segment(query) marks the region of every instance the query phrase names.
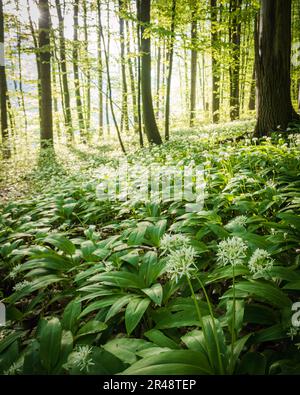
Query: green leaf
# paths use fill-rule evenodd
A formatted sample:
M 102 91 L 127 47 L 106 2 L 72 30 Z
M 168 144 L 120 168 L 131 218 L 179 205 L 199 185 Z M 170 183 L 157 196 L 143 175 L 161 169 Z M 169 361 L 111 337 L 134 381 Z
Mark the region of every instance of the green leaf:
M 106 316 L 105 321 L 106 322 L 115 315 L 119 313 L 122 309 L 125 306 L 129 303 L 133 296 L 131 295 L 126 295 L 124 296 L 119 298 L 111 307 L 108 312 Z
M 59 319 L 54 317 L 47 321 L 46 322 L 41 331 L 40 338 L 40 357 L 42 365 L 44 366 L 49 374 L 53 369 L 59 360 L 61 344 L 62 332 L 62 328 Z
M 130 367 L 121 373 L 125 375 L 193 375 L 213 374 L 206 357 L 200 352 L 196 352 L 188 350 L 173 350 L 160 353 L 160 354 L 144 358 L 130 366 Z
M 123 271 L 119 272 L 107 272 L 95 275 L 88 280 L 90 282 L 101 282 L 110 285 L 123 288 L 137 288 L 139 289 L 144 288 L 144 284 L 138 275 L 128 272 Z
M 57 234 L 53 234 L 44 239 L 44 242 L 52 245 L 64 252 L 64 253 L 68 255 L 72 255 L 75 253 L 76 249 L 73 243 L 64 236 L 62 235 Z
M 143 299 L 135 299 L 130 302 L 127 307 L 125 313 L 125 321 L 126 329 L 128 334 L 131 334 L 132 332 L 136 327 L 140 321 L 148 307 L 151 301 L 147 298 Z
M 79 337 L 84 336 L 90 334 L 95 334 L 104 331 L 106 328 L 107 330 L 107 325 L 101 321 L 91 320 L 82 326 L 79 330 L 76 335 L 76 339 L 81 338 Z
M 151 341 L 157 345 L 161 347 L 165 347 L 173 349 L 179 349 L 180 347 L 176 342 L 165 335 L 162 331 L 156 329 L 152 329 L 148 331 L 143 334 Z
M 81 310 L 81 304 L 78 300 L 74 299 L 66 306 L 62 317 L 62 325 L 63 329 L 68 330 L 69 330 L 74 333 L 76 329 L 77 325 L 77 323 Z
M 157 283 L 159 284 L 154 284 L 151 288 L 143 289 L 142 290 L 154 303 L 160 306 L 162 302 L 163 294 L 163 289 L 161 285 L 161 284 Z

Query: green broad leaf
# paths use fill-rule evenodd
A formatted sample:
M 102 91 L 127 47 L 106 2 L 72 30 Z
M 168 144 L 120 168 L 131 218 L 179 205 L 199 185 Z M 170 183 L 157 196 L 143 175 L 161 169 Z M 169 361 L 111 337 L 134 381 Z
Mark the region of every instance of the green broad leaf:
M 159 284 L 155 284 L 150 288 L 142 289 L 143 292 L 156 304 L 160 306 L 162 302 L 163 294 L 163 289 L 161 285 L 161 284 L 157 283 Z
M 145 239 L 152 245 L 156 247 L 159 247 L 161 237 L 162 237 L 165 232 L 167 224 L 167 220 L 160 220 L 154 225 L 149 225 L 147 228 L 145 235 Z
M 132 230 L 127 240 L 127 244 L 130 246 L 142 245 L 144 241 L 144 237 L 147 227 L 145 226 L 140 226 L 136 229 Z
M 233 354 L 232 365 L 232 371 L 230 371 L 230 374 L 233 374 L 235 369 L 235 367 L 240 356 L 245 347 L 245 345 L 250 337 L 253 335 L 250 333 L 237 340 L 234 345 Z M 231 346 L 228 347 L 231 349 Z
M 299 215 L 294 214 L 289 212 L 283 212 L 285 213 L 280 213 L 276 216 L 281 219 L 286 223 L 293 226 L 294 227 L 298 230 L 300 230 L 300 219 Z
M 81 304 L 77 299 L 73 300 L 65 307 L 64 312 L 62 318 L 62 325 L 63 329 L 71 331 L 73 333 L 75 333 L 80 313 L 81 313 Z
M 196 352 L 189 350 L 173 350 L 171 351 L 167 351 L 156 355 L 141 359 L 122 372 L 123 375 L 191 375 L 196 374 L 194 375 L 214 374 L 205 355 L 200 352 Z
M 300 280 L 296 280 L 298 281 L 292 281 L 284 286 L 283 289 L 292 290 L 300 291 Z
M 64 331 L 64 329 L 62 333 L 61 344 L 61 348 L 59 361 L 53 372 L 53 374 L 61 374 L 62 372 L 63 365 L 67 362 L 68 357 L 73 350 L 73 339 L 72 332 L 70 331 Z
M 192 330 L 185 335 L 180 338 L 183 342 L 190 350 L 195 351 L 199 351 L 204 354 L 206 354 L 205 340 L 204 336 L 203 331 L 199 330 Z
M 82 326 L 79 330 L 76 335 L 76 339 L 81 338 L 79 337 L 84 336 L 90 334 L 95 334 L 104 331 L 106 328 L 107 330 L 107 325 L 101 321 L 91 320 Z
M 291 301 L 280 288 L 267 282 L 257 280 L 257 281 L 252 280 L 250 281 L 243 281 L 236 284 L 236 289 L 239 291 L 246 292 L 255 297 L 265 300 L 271 304 L 280 308 L 287 307 L 291 305 Z
M 98 258 L 95 255 L 93 258 L 93 254 L 97 247 L 92 241 L 88 240 L 81 243 L 80 248 L 80 250 L 84 259 L 87 260 L 93 259 L 94 260 Z
M 124 296 L 119 298 L 111 307 L 108 312 L 106 316 L 105 321 L 106 322 L 111 318 L 117 314 L 121 311 L 123 307 L 127 305 L 133 297 L 133 295 L 126 295 Z
M 18 339 L 23 336 L 26 332 L 22 331 L 17 331 L 9 334 L 0 340 L 0 354 L 13 343 Z
M 245 304 L 244 300 L 236 299 L 234 304 L 233 300 L 229 299 L 226 303 L 226 323 L 227 321 L 229 331 L 232 333 L 233 317 L 235 318 L 234 327 L 236 332 L 239 333 L 242 328 L 243 324 L 244 316 L 244 310 Z
M 41 362 L 44 367 L 48 373 L 52 372 L 52 371 L 58 362 L 60 355 L 61 346 L 62 330 L 61 324 L 58 318 L 53 317 L 44 324 L 40 334 L 40 356 Z
M 144 284 L 140 277 L 137 275 L 133 273 L 122 271 L 118 272 L 107 272 L 99 274 L 96 275 L 91 277 L 88 281 L 91 282 L 101 282 L 105 284 L 114 286 L 122 288 L 135 288 L 140 289 L 144 288 Z
M 153 252 L 154 251 L 149 251 L 144 255 L 142 263 L 139 270 L 139 276 L 145 284 L 149 288 L 157 279 L 162 272 L 165 266 L 164 262 L 162 260 L 158 260 L 157 253 Z
M 73 243 L 68 239 L 65 236 L 57 234 L 53 234 L 44 239 L 44 242 L 52 245 L 64 252 L 66 254 L 71 256 L 75 253 L 76 249 Z
M 276 324 L 272 326 L 259 331 L 254 334 L 251 340 L 251 343 L 258 344 L 265 342 L 276 341 L 288 338 L 287 332 L 289 331 L 280 324 Z
M 106 307 L 110 306 L 116 302 L 121 297 L 118 295 L 109 297 L 99 300 L 95 301 L 89 304 L 81 313 L 79 317 L 80 318 L 81 318 L 90 313 L 96 310 L 100 310 Z
M 144 333 L 144 337 L 145 336 L 151 341 L 155 344 L 161 347 L 164 347 L 172 349 L 180 349 L 180 347 L 176 342 L 165 335 L 162 331 L 156 329 L 152 329 Z
M 142 339 L 138 339 L 121 337 L 122 338 L 116 338 L 107 342 L 103 347 L 107 351 L 116 356 L 125 363 L 132 364 L 137 361 L 137 353 L 138 353 L 144 350 L 153 348 L 153 344 L 147 341 Z
M 232 279 L 233 277 L 233 271 L 231 266 L 223 266 L 225 267 L 220 267 L 216 268 L 213 272 L 208 275 L 206 280 L 205 281 L 206 285 L 223 279 Z M 234 274 L 236 278 L 238 276 L 249 275 L 249 271 L 247 267 L 243 265 L 236 265 L 234 269 Z
M 147 298 L 143 299 L 135 299 L 130 302 L 127 306 L 125 313 L 125 320 L 126 330 L 128 334 L 131 334 L 133 330 L 134 330 L 142 318 L 150 303 L 150 300 Z

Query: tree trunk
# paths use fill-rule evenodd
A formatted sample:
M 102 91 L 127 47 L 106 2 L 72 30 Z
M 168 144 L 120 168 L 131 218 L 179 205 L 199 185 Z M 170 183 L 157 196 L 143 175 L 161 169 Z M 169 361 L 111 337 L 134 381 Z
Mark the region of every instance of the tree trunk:
M 144 126 L 149 143 L 160 144 L 163 142 L 159 133 L 154 114 L 151 86 L 151 44 L 150 37 L 144 35 L 145 29 L 150 25 L 150 20 L 151 0 L 137 0 L 139 3 L 137 19 L 141 25 L 141 84 L 142 98 L 143 110 Z
M 51 70 L 50 35 L 49 33 L 50 29 L 50 16 L 48 0 L 39 0 L 39 45 L 40 67 L 41 100 L 41 129 L 40 133 L 41 143 L 41 148 L 45 148 L 53 146 L 53 131 L 52 108 L 51 76 Z
M 3 6 L 3 2 L 4 1 L 0 0 L 0 97 L 1 119 L 1 127 L 2 145 L 3 157 L 6 159 L 10 157 L 9 140 L 8 131 L 8 127 L 7 98 L 7 87 L 5 66 L 4 45 L 4 25 Z
M 240 52 L 241 30 L 240 14 L 241 8 L 241 4 L 242 0 L 230 0 L 230 14 L 231 16 L 229 26 L 229 40 L 231 47 L 231 60 L 229 68 L 230 80 L 230 119 L 235 120 L 239 118 L 240 114 L 240 102 L 239 98 L 240 92 L 240 80 L 239 76 L 240 70 Z
M 102 92 L 103 86 L 103 68 L 102 53 L 101 38 L 102 30 L 101 9 L 101 0 L 97 0 L 98 25 L 98 79 L 98 95 L 99 103 L 98 101 L 99 121 L 99 137 L 102 136 L 103 132 L 103 90 Z
M 255 68 L 255 64 L 254 62 L 253 68 L 251 84 L 250 92 L 250 96 L 248 108 L 250 111 L 254 111 L 255 109 L 256 90 L 256 77 Z
M 173 64 L 174 42 L 175 36 L 174 38 L 175 28 L 176 6 L 176 0 L 172 0 L 172 5 L 171 26 L 171 34 L 169 47 L 168 66 L 168 73 L 166 91 L 166 97 L 165 118 L 165 138 L 167 142 L 169 139 L 169 131 L 170 109 L 170 97 L 171 83 Z
M 126 22 L 126 27 L 127 37 L 126 41 L 127 59 L 131 88 L 132 102 L 134 121 L 134 127 L 136 132 L 138 132 L 138 123 L 137 102 L 137 96 L 135 78 L 131 56 L 131 52 L 130 39 L 131 39 L 130 34 L 130 29 L 129 24 L 127 19 Z
M 73 17 L 73 30 L 74 28 L 73 35 L 73 63 L 74 81 L 75 89 L 76 103 L 78 119 L 80 133 L 81 141 L 86 144 L 86 137 L 82 107 L 82 103 L 80 89 L 79 73 L 78 62 L 78 8 L 79 0 L 74 0 Z
M 137 87 L 138 85 L 137 94 L 137 103 L 138 109 L 137 107 L 138 115 L 138 125 L 139 137 L 140 147 L 143 147 L 144 143 L 143 142 L 142 119 L 141 110 L 141 28 L 139 23 L 137 23 L 137 47 L 138 51 L 137 70 Z M 137 14 L 139 14 L 140 4 L 140 0 L 137 0 L 136 3 L 137 10 Z
M 211 36 L 212 58 L 212 117 L 214 123 L 218 123 L 220 118 L 220 101 L 219 86 L 220 82 L 219 63 L 216 56 L 218 44 L 218 33 L 216 30 L 218 22 L 216 0 L 210 0 L 211 12 Z
M 128 108 L 128 102 L 127 98 L 128 94 L 126 74 L 125 61 L 125 44 L 124 23 L 124 19 L 122 15 L 124 11 L 124 0 L 119 0 L 119 25 L 120 47 L 121 50 L 120 53 L 121 58 L 120 60 L 121 64 L 122 86 L 122 109 L 121 120 L 122 118 L 121 125 L 121 132 L 123 129 L 123 124 L 127 132 L 129 131 Z
M 190 127 L 194 126 L 195 115 L 196 103 L 196 96 L 197 74 L 197 51 L 196 47 L 197 37 L 197 22 L 195 9 L 193 7 L 192 11 L 191 34 L 191 43 L 192 47 L 191 52 L 191 74 L 190 97 Z
M 258 105 L 257 122 L 255 131 L 255 135 L 259 137 L 277 130 L 286 130 L 289 122 L 300 119 L 292 106 L 290 89 L 291 85 L 290 69 L 291 67 L 291 0 L 261 0 L 261 5 L 258 32 L 256 36 L 256 64 L 258 99 Z
M 70 101 L 70 96 L 68 84 L 68 79 L 66 59 L 66 52 L 64 32 L 64 18 L 62 14 L 60 0 L 56 0 L 56 5 L 57 13 L 59 24 L 59 35 L 60 57 L 60 63 L 62 74 L 63 93 L 64 101 L 64 112 L 65 124 L 67 135 L 67 140 L 69 144 L 73 142 L 74 139 L 72 127 L 72 121 Z
M 85 91 L 86 105 L 85 115 L 86 121 L 85 119 L 86 132 L 87 136 L 89 136 L 91 109 L 91 85 L 90 64 L 89 60 L 88 37 L 88 33 L 87 10 L 87 1 L 85 0 L 83 2 L 83 11 L 84 33 L 84 38 L 85 60 L 85 65 L 84 69 L 86 72 L 86 87 Z

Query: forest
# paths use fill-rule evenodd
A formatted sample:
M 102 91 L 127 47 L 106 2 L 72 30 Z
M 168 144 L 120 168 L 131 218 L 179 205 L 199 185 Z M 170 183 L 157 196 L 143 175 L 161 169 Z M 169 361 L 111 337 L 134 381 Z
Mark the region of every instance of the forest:
M 266 375 L 300 375 L 300 6 L 300 0 L 0 0 L 0 375 Z

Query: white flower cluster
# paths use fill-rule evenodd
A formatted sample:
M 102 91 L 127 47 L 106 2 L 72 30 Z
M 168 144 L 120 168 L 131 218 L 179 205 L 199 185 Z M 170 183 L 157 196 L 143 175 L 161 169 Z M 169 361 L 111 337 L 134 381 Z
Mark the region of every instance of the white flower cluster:
M 181 277 L 185 276 L 189 278 L 192 276 L 193 272 L 197 269 L 195 265 L 194 260 L 196 256 L 196 250 L 191 246 L 184 246 L 177 250 L 172 250 L 167 257 L 166 272 L 169 277 L 177 282 Z
M 20 270 L 22 266 L 21 264 L 17 264 L 11 271 L 9 274 L 9 276 L 11 279 L 15 279 L 19 273 Z
M 261 249 L 256 249 L 252 256 L 251 257 L 248 264 L 250 272 L 256 277 L 267 275 L 268 273 L 272 268 L 274 264 L 274 260 L 273 260 L 268 252 L 268 251 Z
M 217 263 L 222 266 L 230 265 L 235 266 L 243 263 L 246 256 L 247 246 L 241 238 L 235 236 L 222 241 L 218 244 L 217 259 Z
M 243 215 L 241 215 L 236 217 L 226 224 L 225 227 L 228 230 L 233 230 L 235 228 L 240 227 L 244 227 L 245 229 L 247 221 L 247 217 Z
M 25 280 L 21 282 L 15 284 L 13 288 L 14 290 L 14 291 L 18 292 L 16 291 L 20 291 L 24 288 L 32 284 L 30 281 Z
M 94 363 L 90 357 L 91 356 L 92 348 L 86 345 L 82 346 L 79 346 L 77 350 L 71 353 L 65 366 L 68 369 L 76 367 L 80 369 L 80 371 L 84 371 L 84 370 L 88 372 L 89 368 L 94 365 Z
M 189 246 L 190 242 L 190 239 L 184 235 L 180 234 L 176 234 L 172 235 L 168 234 L 165 234 L 162 238 L 160 242 L 160 249 L 164 251 L 165 252 L 170 252 L 174 250 Z

